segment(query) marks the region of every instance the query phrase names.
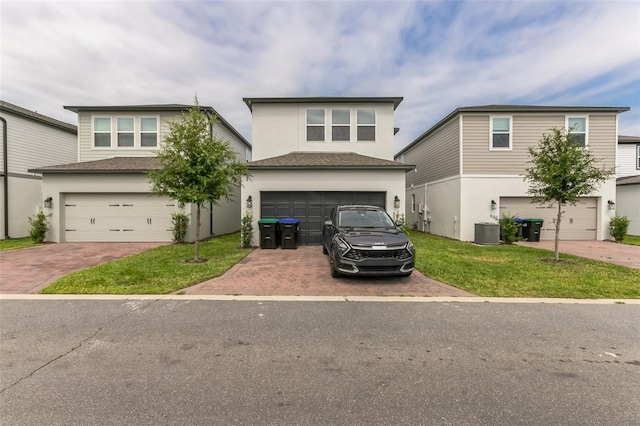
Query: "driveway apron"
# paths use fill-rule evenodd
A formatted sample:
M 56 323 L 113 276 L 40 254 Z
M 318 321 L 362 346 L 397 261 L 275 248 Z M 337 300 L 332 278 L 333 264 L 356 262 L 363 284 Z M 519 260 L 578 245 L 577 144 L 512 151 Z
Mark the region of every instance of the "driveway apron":
M 38 292 L 56 280 L 70 273 L 144 251 L 165 244 L 163 243 L 61 243 L 59 244 L 46 244 L 29 248 L 4 251 L 0 251 L 0 294 L 25 294 Z

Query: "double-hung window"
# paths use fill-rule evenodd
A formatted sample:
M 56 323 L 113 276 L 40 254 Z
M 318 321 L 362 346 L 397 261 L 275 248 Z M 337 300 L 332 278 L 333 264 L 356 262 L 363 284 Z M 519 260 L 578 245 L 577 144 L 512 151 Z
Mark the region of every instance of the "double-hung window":
M 314 142 L 325 142 L 325 109 L 307 109 L 306 121 L 307 129 L 307 141 Z
M 587 117 L 567 117 L 566 128 L 573 142 L 578 146 L 584 147 L 588 145 L 587 128 Z
M 94 147 L 100 148 L 103 147 L 111 147 L 111 118 L 107 117 L 94 117 L 93 123 L 94 141 Z
M 508 150 L 512 149 L 511 143 L 512 139 L 512 120 L 510 116 L 504 117 L 491 116 L 491 142 L 490 149 L 495 150 Z
M 158 147 L 158 122 L 157 118 L 153 117 L 141 117 L 140 120 L 140 147 Z
M 117 120 L 117 147 L 134 147 L 134 117 L 118 117 Z
M 350 109 L 332 109 L 332 141 L 341 142 L 347 141 L 346 142 L 350 141 Z
M 360 109 L 357 109 L 357 141 L 376 141 L 376 114 L 375 109 L 371 108 L 364 108 Z
M 636 145 L 636 167 L 639 171 L 640 169 L 640 144 Z

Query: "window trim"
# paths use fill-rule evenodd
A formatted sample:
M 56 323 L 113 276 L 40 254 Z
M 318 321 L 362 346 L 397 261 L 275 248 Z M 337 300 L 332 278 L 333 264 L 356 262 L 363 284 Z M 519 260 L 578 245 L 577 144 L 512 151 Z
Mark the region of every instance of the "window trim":
M 377 142 L 377 109 L 373 107 L 367 108 L 355 108 L 356 120 L 356 133 L 355 138 L 357 143 L 373 143 Z M 358 110 L 373 110 L 374 116 L 373 124 L 369 123 L 365 123 L 361 124 L 358 120 Z M 358 131 L 360 127 L 373 127 L 374 133 L 373 140 L 360 140 L 358 135 Z
M 640 144 L 636 144 L 636 169 L 639 170 L 640 170 Z
M 111 149 L 113 144 L 113 120 L 111 116 L 91 116 L 92 132 L 91 145 L 92 149 L 96 149 L 100 150 Z M 95 137 L 96 133 L 105 134 L 109 134 L 109 146 L 96 146 L 95 141 Z M 100 131 L 96 130 L 96 119 L 109 119 L 109 131 Z
M 327 120 L 326 115 L 326 108 L 319 108 L 305 108 L 305 141 L 309 143 L 325 143 L 327 138 L 326 131 L 326 126 Z M 323 110 L 323 124 L 313 124 L 309 123 L 309 110 Z M 309 140 L 308 131 L 309 127 L 321 127 L 323 130 L 323 140 Z
M 513 151 L 513 115 L 490 115 L 489 120 L 489 151 Z M 494 123 L 494 119 L 509 119 L 508 143 L 508 147 L 494 147 L 494 134 L 496 134 L 493 129 Z M 498 131 L 497 135 L 498 134 L 505 134 L 505 131 Z
M 135 137 L 134 140 L 134 147 L 138 147 L 140 149 L 159 149 L 160 145 L 160 117 L 158 116 L 146 115 L 142 115 L 137 117 L 139 131 L 136 133 L 138 136 L 138 145 L 135 144 Z M 142 131 L 142 118 L 154 118 L 156 121 L 156 128 L 155 132 L 147 131 Z M 156 133 L 156 146 L 142 146 L 142 133 Z
M 585 121 L 585 129 L 584 133 L 585 137 L 585 141 L 584 146 L 580 146 L 585 148 L 589 146 L 589 116 L 587 115 L 581 115 L 577 114 L 579 115 L 566 115 L 565 118 L 565 130 L 566 130 L 568 134 L 570 134 L 569 127 L 569 120 L 572 119 L 584 119 Z M 584 132 L 573 132 L 580 134 Z
M 416 197 L 415 193 L 413 194 L 411 194 L 412 209 L 412 213 L 415 213 L 416 211 Z
M 115 131 L 116 139 L 115 137 L 116 144 L 115 149 L 136 149 L 136 116 L 116 116 L 115 123 L 116 123 L 115 127 L 116 127 Z M 131 119 L 133 122 L 133 131 L 119 131 L 119 119 Z M 133 144 L 130 146 L 123 146 L 119 145 L 120 140 L 119 139 L 119 134 L 133 134 Z
M 334 143 L 351 143 L 351 136 L 352 125 L 351 127 L 352 117 L 351 108 L 330 108 L 331 114 L 330 113 L 331 142 Z M 334 127 L 347 127 L 349 131 L 348 139 L 344 140 L 338 140 L 334 139 L 333 135 L 333 131 Z M 347 111 L 349 120 L 347 124 L 341 123 L 337 123 L 339 124 L 334 123 L 333 118 L 333 112 L 338 110 Z

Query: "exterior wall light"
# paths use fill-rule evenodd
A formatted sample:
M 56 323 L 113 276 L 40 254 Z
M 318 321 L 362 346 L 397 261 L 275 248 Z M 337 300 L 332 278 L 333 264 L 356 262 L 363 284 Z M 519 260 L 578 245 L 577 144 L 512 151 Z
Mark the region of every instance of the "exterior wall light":
M 496 204 L 495 200 L 491 200 L 491 210 L 496 210 L 497 208 L 497 202 Z
M 253 196 L 249 195 L 246 201 L 246 206 L 249 210 L 250 209 L 253 207 L 252 197 Z
M 613 200 L 608 200 L 609 210 L 615 210 L 615 202 L 611 201 Z
M 400 208 L 400 200 L 398 196 L 396 195 L 394 199 L 394 208 Z
M 47 208 L 52 208 L 52 197 L 47 197 L 44 201 L 44 207 Z

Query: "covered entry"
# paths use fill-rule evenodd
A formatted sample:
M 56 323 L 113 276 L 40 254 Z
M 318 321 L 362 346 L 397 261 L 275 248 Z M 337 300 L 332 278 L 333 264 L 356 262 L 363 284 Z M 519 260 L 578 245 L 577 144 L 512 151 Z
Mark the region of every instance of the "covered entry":
M 340 204 L 350 204 L 373 205 L 385 208 L 386 192 L 360 192 L 336 191 L 332 192 L 322 191 L 260 191 L 261 201 L 261 217 L 287 218 L 285 217 L 300 219 L 300 226 L 298 234 L 298 244 L 305 245 L 320 245 L 322 241 L 322 227 L 331 209 Z

